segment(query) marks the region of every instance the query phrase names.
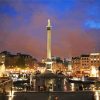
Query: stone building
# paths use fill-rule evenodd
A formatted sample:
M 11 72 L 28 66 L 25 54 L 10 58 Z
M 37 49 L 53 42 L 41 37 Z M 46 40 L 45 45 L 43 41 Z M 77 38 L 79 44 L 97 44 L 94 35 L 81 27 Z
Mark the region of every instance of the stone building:
M 37 62 L 37 60 L 31 56 L 26 54 L 16 53 L 18 54 L 12 54 L 6 51 L 4 51 L 0 53 L 1 57 L 0 55 L 0 60 L 2 60 L 2 58 L 3 60 L 2 55 L 4 55 L 4 64 L 6 68 L 15 68 L 16 66 L 22 68 L 29 67 L 33 67 L 35 62 Z
M 100 53 L 92 53 L 88 54 L 81 55 L 78 57 L 72 57 L 72 64 L 74 72 L 77 74 L 78 71 L 78 75 L 80 73 L 82 75 L 87 75 L 91 74 L 91 71 L 94 65 L 94 67 L 98 72 L 100 65 Z

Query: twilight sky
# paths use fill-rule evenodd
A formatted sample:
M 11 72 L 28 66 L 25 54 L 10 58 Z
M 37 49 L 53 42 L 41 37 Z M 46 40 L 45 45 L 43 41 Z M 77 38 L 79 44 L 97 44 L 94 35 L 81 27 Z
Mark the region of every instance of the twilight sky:
M 0 0 L 0 52 L 5 50 L 16 53 L 17 52 L 25 53 L 30 54 L 35 57 L 38 58 L 45 58 L 46 56 L 46 40 L 47 30 L 46 32 L 47 19 L 49 18 L 51 19 L 52 29 L 52 54 L 53 56 L 68 57 L 74 56 L 86 53 L 94 52 L 100 52 L 100 39 L 99 41 L 100 35 L 100 0 Z

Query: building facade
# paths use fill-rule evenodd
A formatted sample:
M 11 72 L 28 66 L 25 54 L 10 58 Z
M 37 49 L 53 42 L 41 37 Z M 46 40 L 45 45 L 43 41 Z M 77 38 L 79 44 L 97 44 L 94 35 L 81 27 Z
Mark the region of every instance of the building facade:
M 87 75 L 85 76 L 89 75 L 90 76 L 92 71 L 90 70 L 93 70 L 94 67 L 96 71 L 97 70 L 98 72 L 100 65 L 100 53 L 89 53 L 91 54 L 86 55 L 88 54 L 81 55 L 78 57 L 72 57 L 72 62 L 73 70 L 76 75 L 80 75 L 78 74 L 83 75 Z
M 99 67 L 100 65 L 100 53 L 91 53 L 90 56 L 90 66 L 94 66 Z
M 3 62 L 6 68 L 13 68 L 18 67 L 22 68 L 29 67 L 33 67 L 35 62 L 38 61 L 36 59 L 29 55 L 25 54 L 18 53 L 16 54 L 12 54 L 6 51 L 2 52 L 0 54 L 0 63 L 2 63 Z

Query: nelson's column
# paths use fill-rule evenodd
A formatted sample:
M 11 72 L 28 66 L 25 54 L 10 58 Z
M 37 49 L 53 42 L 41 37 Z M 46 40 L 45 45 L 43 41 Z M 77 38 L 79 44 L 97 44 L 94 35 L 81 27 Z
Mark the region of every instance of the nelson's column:
M 46 69 L 52 72 L 52 65 L 51 52 L 51 26 L 50 19 L 48 19 L 48 25 L 46 26 L 47 28 L 47 58 L 45 64 L 46 62 Z
M 47 30 L 47 56 L 45 60 L 46 66 L 46 71 L 45 69 L 44 73 L 34 75 L 33 78 L 33 83 L 35 87 L 34 88 L 35 91 L 40 91 L 41 90 L 40 87 L 42 86 L 43 91 L 64 91 L 64 83 L 63 85 L 64 81 L 64 77 L 65 77 L 62 73 L 61 75 L 53 73 L 52 64 L 53 63 L 51 55 L 51 26 L 50 19 L 48 19 L 48 25 L 46 26 Z

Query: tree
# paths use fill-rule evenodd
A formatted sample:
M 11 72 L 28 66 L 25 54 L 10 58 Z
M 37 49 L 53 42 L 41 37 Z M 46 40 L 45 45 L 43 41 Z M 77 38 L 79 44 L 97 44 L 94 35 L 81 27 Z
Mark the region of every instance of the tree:
M 21 68 L 25 68 L 26 67 L 25 64 L 25 58 L 20 56 L 19 56 L 16 62 L 16 65 Z

